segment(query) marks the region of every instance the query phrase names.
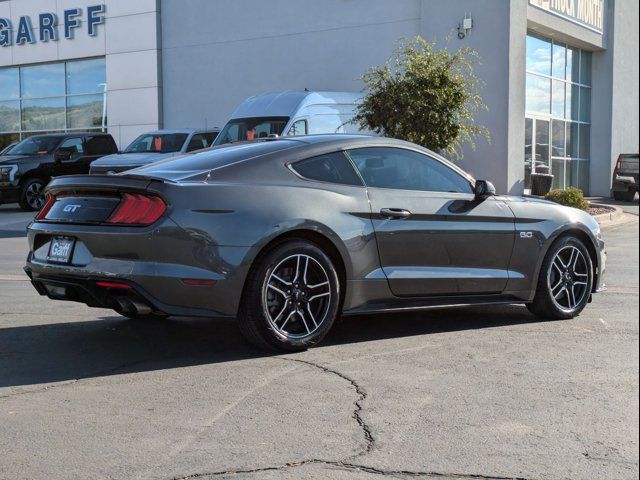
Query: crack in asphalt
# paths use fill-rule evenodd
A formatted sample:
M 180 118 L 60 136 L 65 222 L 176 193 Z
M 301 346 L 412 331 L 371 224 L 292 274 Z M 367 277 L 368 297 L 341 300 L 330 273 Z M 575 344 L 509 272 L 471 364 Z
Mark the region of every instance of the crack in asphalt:
M 365 421 L 362 416 L 363 408 L 362 404 L 367 398 L 367 393 L 355 380 L 340 372 L 329 367 L 305 360 L 288 358 L 282 358 L 282 360 L 304 364 L 318 369 L 326 373 L 335 375 L 351 384 L 359 398 L 354 403 L 355 407 L 352 416 L 362 430 L 365 441 L 365 445 L 362 451 L 355 455 L 348 458 L 356 458 L 367 454 L 371 452 L 375 445 L 375 440 L 370 426 Z
M 407 478 L 442 478 L 466 480 L 534 480 L 533 478 L 527 477 L 499 476 L 491 475 L 426 471 L 396 470 L 381 469 L 359 464 L 350 463 L 345 461 L 332 461 L 317 459 L 310 459 L 301 461 L 289 463 L 279 466 L 273 466 L 250 469 L 234 469 L 221 471 L 191 474 L 191 475 L 175 477 L 173 480 L 191 480 L 201 478 L 222 476 L 225 475 L 237 475 L 258 473 L 274 471 L 280 471 L 297 468 L 309 465 L 322 465 L 334 467 L 349 471 L 358 471 L 374 475 Z
M 329 374 L 335 375 L 349 383 L 357 393 L 358 397 L 354 402 L 354 409 L 352 416 L 362 430 L 365 441 L 365 445 L 360 452 L 344 459 L 336 461 L 313 458 L 294 462 L 288 462 L 279 466 L 269 466 L 250 469 L 232 469 L 210 472 L 195 473 L 190 475 L 174 477 L 173 480 L 190 480 L 208 477 L 217 477 L 227 475 L 239 475 L 293 469 L 311 465 L 322 465 L 350 471 L 358 471 L 374 475 L 395 477 L 414 478 L 443 478 L 467 480 L 534 480 L 530 478 L 511 476 L 501 476 L 477 474 L 428 471 L 396 470 L 381 469 L 352 462 L 350 460 L 367 455 L 374 449 L 376 441 L 371 428 L 362 417 L 363 408 L 362 404 L 368 397 L 366 391 L 356 381 L 345 374 L 329 367 L 306 360 L 290 358 L 279 358 L 280 360 L 302 364 L 318 369 Z

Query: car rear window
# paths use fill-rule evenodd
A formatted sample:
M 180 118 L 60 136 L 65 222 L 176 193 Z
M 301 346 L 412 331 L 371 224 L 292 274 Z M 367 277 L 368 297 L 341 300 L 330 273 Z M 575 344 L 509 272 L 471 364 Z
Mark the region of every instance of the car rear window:
M 299 161 L 291 165 L 294 171 L 303 177 L 307 179 L 346 185 L 363 186 L 362 182 L 351 163 L 342 152 L 335 152 L 314 157 Z

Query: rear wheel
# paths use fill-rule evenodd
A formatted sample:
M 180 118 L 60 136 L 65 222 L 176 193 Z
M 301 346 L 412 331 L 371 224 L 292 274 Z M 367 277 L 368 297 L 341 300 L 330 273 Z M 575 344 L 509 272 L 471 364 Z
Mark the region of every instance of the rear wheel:
M 245 338 L 254 345 L 264 349 L 290 351 L 300 351 L 317 344 L 324 338 L 333 325 L 338 314 L 340 299 L 340 287 L 337 272 L 330 258 L 316 245 L 304 240 L 293 240 L 279 245 L 259 259 L 250 272 L 243 297 L 238 319 L 240 329 Z
M 634 191 L 629 191 L 625 192 L 619 191 L 615 191 L 617 192 L 613 192 L 614 199 L 618 201 L 632 202 L 634 201 L 636 192 Z
M 44 194 L 44 190 L 46 183 L 42 178 L 32 178 L 25 181 L 20 188 L 19 197 L 19 204 L 21 208 L 26 211 L 37 211 L 41 209 L 45 202 Z
M 584 244 L 577 238 L 573 236 L 566 236 L 557 240 L 552 246 L 546 256 L 541 269 L 535 297 L 532 303 L 527 305 L 530 311 L 537 316 L 550 319 L 569 319 L 579 315 L 588 303 L 593 285 L 593 265 L 588 251 Z

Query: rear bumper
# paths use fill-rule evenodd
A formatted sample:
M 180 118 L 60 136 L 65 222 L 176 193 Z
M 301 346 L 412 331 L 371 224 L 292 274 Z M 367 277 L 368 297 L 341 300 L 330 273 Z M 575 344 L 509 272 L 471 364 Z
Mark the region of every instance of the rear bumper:
M 638 191 L 638 180 L 637 176 L 629 175 L 621 175 L 615 174 L 612 186 L 612 191 L 618 191 L 622 192 L 633 191 Z
M 251 253 L 251 247 L 220 247 L 207 242 L 195 232 L 186 232 L 166 217 L 159 226 L 147 228 L 130 228 L 89 226 L 34 223 L 27 229 L 30 249 L 25 268 L 38 292 L 53 299 L 74 301 L 101 308 L 117 308 L 118 297 L 124 294 L 143 302 L 154 310 L 170 315 L 210 317 L 236 317 L 248 268 L 246 264 Z M 65 265 L 48 262 L 47 257 L 51 240 L 56 235 L 74 238 L 76 242 L 70 264 Z M 96 281 L 122 282 L 132 287 L 126 290 L 97 287 Z M 208 281 L 208 285 L 194 285 L 184 280 Z

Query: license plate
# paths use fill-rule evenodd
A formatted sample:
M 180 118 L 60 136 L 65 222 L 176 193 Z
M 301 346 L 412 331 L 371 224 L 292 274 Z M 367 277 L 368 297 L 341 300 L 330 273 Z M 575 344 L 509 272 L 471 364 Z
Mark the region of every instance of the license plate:
M 68 264 L 71 260 L 75 240 L 67 237 L 54 237 L 51 242 L 51 243 L 47 260 L 51 262 Z

